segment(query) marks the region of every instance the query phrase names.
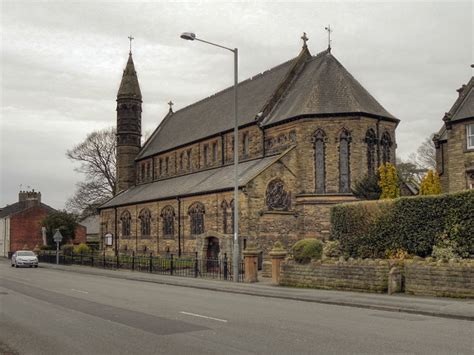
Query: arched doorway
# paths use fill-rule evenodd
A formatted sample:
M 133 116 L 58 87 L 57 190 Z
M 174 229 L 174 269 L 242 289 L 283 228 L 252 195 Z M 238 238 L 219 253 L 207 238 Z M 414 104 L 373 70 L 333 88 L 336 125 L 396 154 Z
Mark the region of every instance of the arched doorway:
M 206 258 L 209 259 L 218 259 L 220 250 L 219 241 L 219 239 L 215 237 L 208 237 L 207 240 L 207 249 Z

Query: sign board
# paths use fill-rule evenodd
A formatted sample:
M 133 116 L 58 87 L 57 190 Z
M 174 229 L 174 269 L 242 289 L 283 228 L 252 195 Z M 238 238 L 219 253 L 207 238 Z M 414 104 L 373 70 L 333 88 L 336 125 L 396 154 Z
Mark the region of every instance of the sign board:
M 54 242 L 59 243 L 62 241 L 63 237 L 58 228 L 55 233 L 53 237 Z
M 106 246 L 112 246 L 113 244 L 113 234 L 109 233 L 108 233 L 106 234 L 105 234 L 104 238 L 104 242 Z

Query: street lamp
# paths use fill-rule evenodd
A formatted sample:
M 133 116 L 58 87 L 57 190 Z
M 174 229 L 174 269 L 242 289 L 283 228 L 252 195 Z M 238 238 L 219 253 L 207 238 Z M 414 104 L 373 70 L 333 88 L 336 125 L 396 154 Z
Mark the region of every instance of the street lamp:
M 186 40 L 199 41 L 205 43 L 231 51 L 234 55 L 234 179 L 235 177 L 234 186 L 234 235 L 233 258 L 233 281 L 238 282 L 240 254 L 239 245 L 238 222 L 239 201 L 238 197 L 238 157 L 239 149 L 238 128 L 237 99 L 238 71 L 238 48 L 233 49 L 197 38 L 195 34 L 190 32 L 183 32 L 180 37 Z

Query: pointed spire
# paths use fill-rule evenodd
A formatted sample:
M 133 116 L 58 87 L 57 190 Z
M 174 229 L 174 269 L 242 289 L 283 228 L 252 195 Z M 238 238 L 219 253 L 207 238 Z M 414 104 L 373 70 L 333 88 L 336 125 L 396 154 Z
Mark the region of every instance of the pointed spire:
M 142 100 L 141 92 L 136 71 L 134 65 L 131 52 L 130 52 L 127 64 L 124 70 L 119 90 L 118 91 L 117 98 L 129 98 Z

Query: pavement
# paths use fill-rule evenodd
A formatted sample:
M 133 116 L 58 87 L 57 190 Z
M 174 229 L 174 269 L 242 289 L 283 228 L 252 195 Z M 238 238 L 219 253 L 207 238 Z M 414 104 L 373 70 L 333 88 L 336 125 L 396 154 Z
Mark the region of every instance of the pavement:
M 204 279 L 152 274 L 142 272 L 123 270 L 110 270 L 74 265 L 68 266 L 43 263 L 39 267 L 60 271 L 66 271 L 122 279 L 192 288 L 215 291 L 291 300 L 360 308 L 415 314 L 463 320 L 474 321 L 474 299 L 435 298 L 429 297 L 412 296 L 398 293 L 393 295 L 339 291 L 283 287 L 270 285 L 268 280 L 260 278 L 263 282 L 249 284 L 226 281 L 219 281 Z

